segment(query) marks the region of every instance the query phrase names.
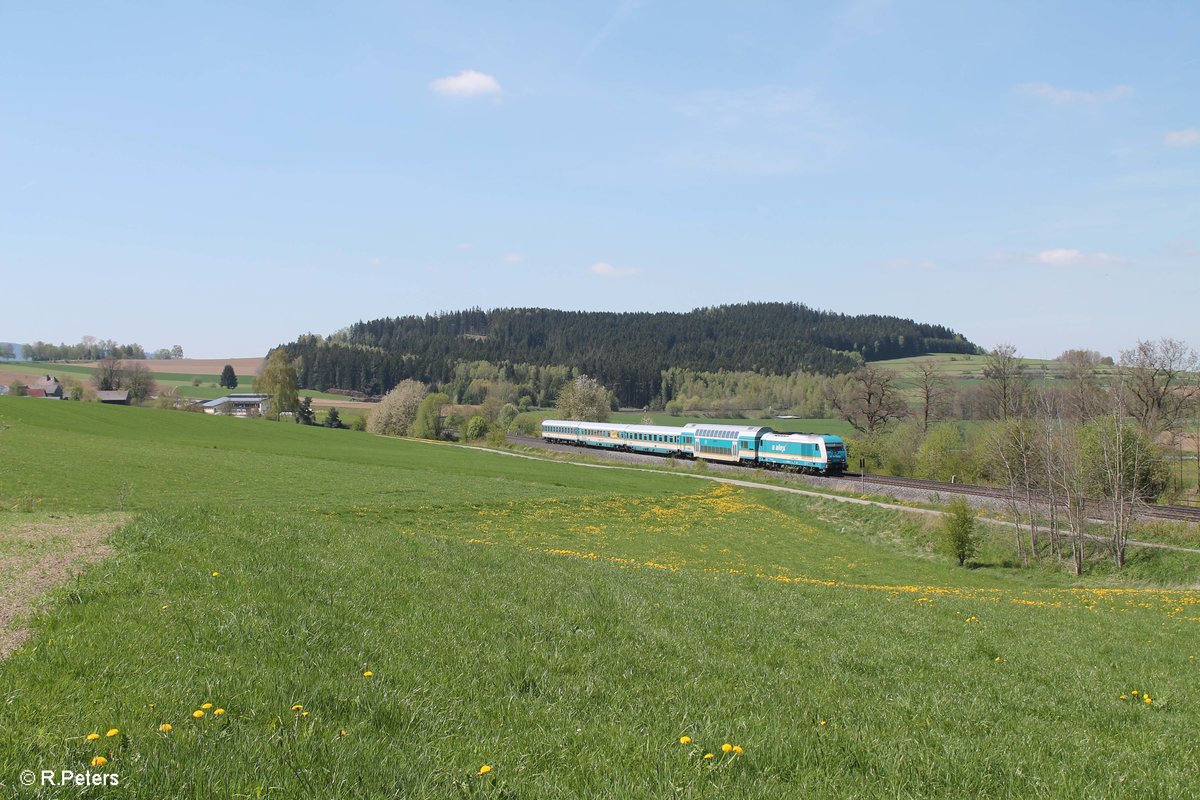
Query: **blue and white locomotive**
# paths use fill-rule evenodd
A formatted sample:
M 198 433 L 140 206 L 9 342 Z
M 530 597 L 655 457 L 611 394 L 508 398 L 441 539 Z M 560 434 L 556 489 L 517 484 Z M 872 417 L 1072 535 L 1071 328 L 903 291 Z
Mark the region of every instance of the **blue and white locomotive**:
M 546 442 L 573 444 L 621 451 L 676 456 L 775 469 L 833 474 L 844 473 L 847 463 L 846 447 L 842 439 L 836 435 L 800 433 L 777 433 L 769 427 L 692 423 L 679 427 L 605 423 L 565 420 L 546 420 L 541 425 L 542 437 Z

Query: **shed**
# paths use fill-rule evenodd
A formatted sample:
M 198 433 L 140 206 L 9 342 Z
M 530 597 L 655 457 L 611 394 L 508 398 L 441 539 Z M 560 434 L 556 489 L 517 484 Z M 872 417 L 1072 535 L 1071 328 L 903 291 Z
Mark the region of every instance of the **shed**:
M 130 398 L 128 390 L 108 390 L 106 391 L 99 391 L 95 392 L 97 401 L 101 403 L 110 404 L 130 405 Z

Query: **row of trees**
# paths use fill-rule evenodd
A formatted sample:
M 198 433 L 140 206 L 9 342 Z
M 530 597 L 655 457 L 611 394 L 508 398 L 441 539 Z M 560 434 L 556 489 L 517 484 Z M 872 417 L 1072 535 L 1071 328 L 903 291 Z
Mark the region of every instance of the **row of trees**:
M 995 420 L 967 434 L 958 425 L 937 422 L 939 396 L 950 389 L 935 368 L 922 373 L 916 407 L 907 402 L 894 375 L 869 365 L 850 376 L 839 393 L 831 394 L 831 404 L 863 435 L 850 445 L 870 469 L 942 480 L 957 479 L 992 483 L 1006 488 L 1019 558 L 1068 558 L 1077 574 L 1083 569 L 1088 517 L 1101 513 L 1108 523 L 1110 552 L 1118 569 L 1124 567 L 1129 530 L 1137 505 L 1156 501 L 1169 487 L 1170 474 L 1163 447 L 1178 442 L 1198 410 L 1200 357 L 1182 342 L 1167 339 L 1139 342 L 1110 367 L 1092 354 L 1076 350 L 1065 354 L 1067 385 L 1050 388 L 1035 386 L 1011 347 L 1000 347 L 988 356 L 983 390 Z M 1086 498 L 1101 498 L 1104 508 L 1087 507 Z
M 114 339 L 99 339 L 93 336 L 84 336 L 78 344 L 56 344 L 40 341 L 24 345 L 25 358 L 34 361 L 56 361 L 69 360 L 98 361 L 103 359 L 132 360 L 147 359 L 147 351 L 138 343 L 120 344 Z M 170 348 L 163 348 L 152 352 L 150 357 L 157 359 L 181 359 L 185 356 L 181 345 L 175 345 Z M 0 358 L 12 358 L 12 353 L 7 355 L 0 353 Z

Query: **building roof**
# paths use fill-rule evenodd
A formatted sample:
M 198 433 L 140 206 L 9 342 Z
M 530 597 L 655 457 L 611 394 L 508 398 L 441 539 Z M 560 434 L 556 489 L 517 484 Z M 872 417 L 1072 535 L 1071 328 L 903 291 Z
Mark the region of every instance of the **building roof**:
M 259 404 L 268 399 L 268 396 L 257 394 L 232 394 L 227 396 L 206 402 L 201 405 L 206 408 L 217 408 L 228 403 L 241 404 Z
M 42 396 L 61 394 L 62 388 L 58 380 L 51 375 L 45 375 L 29 383 L 30 396 L 35 396 L 31 393 L 36 389 L 44 392 Z
M 127 402 L 129 399 L 129 390 L 103 390 L 95 392 L 97 400 L 101 402 Z

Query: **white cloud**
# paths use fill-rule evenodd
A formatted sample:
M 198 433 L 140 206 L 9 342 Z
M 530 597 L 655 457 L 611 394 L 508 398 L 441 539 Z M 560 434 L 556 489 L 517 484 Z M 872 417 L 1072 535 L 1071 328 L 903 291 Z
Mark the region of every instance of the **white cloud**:
M 442 95 L 466 97 L 478 95 L 497 94 L 502 92 L 501 86 L 493 76 L 473 70 L 464 70 L 456 75 L 440 78 L 431 82 L 430 86 L 432 90 Z
M 1089 91 L 1060 88 L 1044 82 L 1020 84 L 1016 88 L 1017 93 L 1022 95 L 1041 99 L 1056 105 L 1090 105 L 1117 100 L 1131 93 L 1133 89 L 1126 85 L 1117 85 L 1105 90 L 1097 90 Z
M 591 271 L 599 276 L 607 278 L 617 278 L 628 277 L 639 274 L 640 270 L 636 268 L 626 267 L 617 267 L 607 263 L 601 262 L 591 265 Z
M 1061 248 L 1055 248 L 1042 251 L 1037 255 L 1036 260 L 1040 263 L 1054 265 L 1065 265 L 1077 263 L 1083 258 L 1083 253 L 1077 249 Z
M 468 252 L 474 249 L 471 243 L 462 242 L 455 245 L 455 250 L 459 252 Z
M 1164 143 L 1169 146 L 1176 147 L 1186 147 L 1200 145 L 1200 129 L 1194 128 L 1184 130 L 1170 131 L 1164 135 Z
M 513 264 L 521 263 L 525 261 L 525 255 L 515 253 L 511 253 L 504 256 L 502 260 L 506 263 Z
M 1096 265 L 1119 262 L 1121 258 L 1104 252 L 1086 253 L 1077 249 L 1069 248 L 1054 248 L 1042 251 L 1035 256 L 1034 260 L 1041 264 L 1056 266 Z

